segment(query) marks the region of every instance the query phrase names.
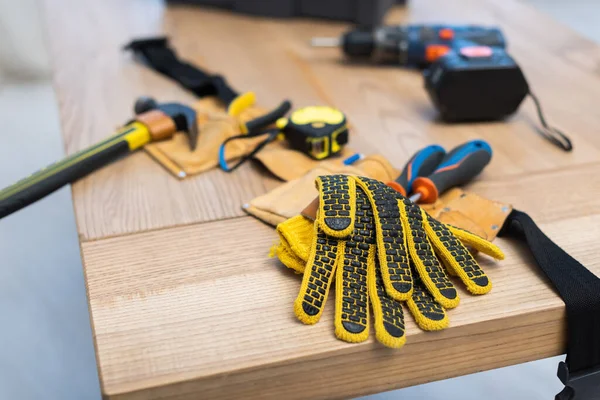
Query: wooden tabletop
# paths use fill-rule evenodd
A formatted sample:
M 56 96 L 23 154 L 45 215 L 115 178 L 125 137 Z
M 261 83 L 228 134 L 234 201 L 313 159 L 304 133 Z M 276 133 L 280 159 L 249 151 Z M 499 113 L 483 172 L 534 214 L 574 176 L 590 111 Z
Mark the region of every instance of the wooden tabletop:
M 348 397 L 392 389 L 561 354 L 564 347 L 564 306 L 521 247 L 506 240 L 496 240 L 508 257 L 498 265 L 483 259 L 483 265 L 495 285 L 490 295 L 475 298 L 463 293 L 461 307 L 450 311 L 451 327 L 440 333 L 424 333 L 408 320 L 408 344 L 400 351 L 389 350 L 372 340 L 354 346 L 335 339 L 331 308 L 315 326 L 304 326 L 296 320 L 291 307 L 301 281 L 267 254 L 276 237 L 273 229 L 242 213 L 240 205 L 278 185 L 277 181 L 249 163 L 230 176 L 217 170 L 178 182 L 142 151 L 91 175 L 73 186 L 73 198 L 80 239 L 103 394 L 109 399 L 302 398 Z M 348 28 L 346 24 L 309 20 L 273 20 L 242 16 L 215 10 L 182 6 L 166 8 L 159 0 L 101 1 L 45 0 L 48 40 L 55 71 L 54 78 L 67 154 L 105 137 L 130 117 L 135 97 L 148 94 L 164 101 L 194 101 L 193 97 L 165 78 L 136 63 L 120 48 L 132 38 L 167 33 L 181 56 L 209 70 L 224 74 L 238 90 L 255 90 L 262 105 L 272 106 L 289 97 L 296 107 L 313 104 L 333 104 L 346 112 L 352 124 L 352 146 L 365 153 L 380 152 L 400 167 L 415 150 L 434 142 L 449 147 L 470 139 L 481 138 L 491 143 L 495 155 L 487 170 L 469 189 L 479 194 L 514 205 L 530 213 L 551 238 L 596 273 L 600 273 L 600 173 L 600 115 L 597 111 L 600 94 L 600 48 L 535 10 L 515 0 L 419 0 L 391 12 L 389 23 L 438 22 L 499 25 L 508 37 L 509 50 L 523 68 L 549 119 L 571 135 L 576 150 L 564 154 L 534 132 L 538 122 L 532 102 L 527 100 L 508 122 L 448 126 L 437 122 L 418 72 L 390 67 L 352 66 L 341 63 L 338 50 L 312 50 L 307 43 L 312 35 L 337 35 Z

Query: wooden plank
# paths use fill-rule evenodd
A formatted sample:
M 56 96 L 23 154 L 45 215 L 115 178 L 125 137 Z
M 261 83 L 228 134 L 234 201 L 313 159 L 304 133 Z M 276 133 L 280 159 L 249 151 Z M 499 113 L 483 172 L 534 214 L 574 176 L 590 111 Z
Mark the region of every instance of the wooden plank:
M 258 370 L 249 370 L 230 375 L 223 375 L 220 379 L 202 380 L 193 380 L 120 395 L 106 397 L 112 400 L 123 400 L 162 399 L 193 400 L 199 397 L 209 399 L 237 399 L 241 398 L 276 399 L 339 399 L 371 394 L 375 391 L 389 390 L 454 377 L 459 369 L 463 373 L 473 373 L 505 365 L 510 365 L 556 354 L 561 351 L 557 343 L 556 348 L 548 347 L 545 342 L 540 345 L 539 337 L 554 336 L 564 329 L 562 323 L 541 323 L 533 320 L 530 325 L 516 326 L 498 326 L 496 333 L 476 333 L 477 342 L 473 344 L 465 337 L 446 339 L 435 350 L 435 356 L 423 356 L 432 353 L 431 345 L 415 343 L 405 348 L 401 356 L 379 348 L 339 356 L 328 354 L 322 357 L 304 360 L 303 364 L 292 370 L 282 363 Z M 513 336 L 507 335 L 504 342 L 498 339 L 503 329 L 510 330 L 512 334 L 519 335 L 519 342 L 512 342 Z M 439 369 L 439 362 L 455 366 L 444 370 Z M 467 354 L 461 353 L 466 347 L 471 351 Z M 490 355 L 495 356 L 490 363 Z
M 174 178 L 147 155 L 140 152 L 103 169 L 73 185 L 73 198 L 80 235 L 80 240 L 93 240 L 98 238 L 200 222 L 236 217 L 244 214 L 240 206 L 244 201 L 268 190 L 278 183 L 273 179 L 261 177 L 260 172 L 253 166 L 236 171 L 236 175 L 228 175 L 217 168 L 197 177 L 180 181 Z
M 464 188 L 468 190 L 488 198 L 511 204 L 516 208 L 526 211 L 537 221 L 546 222 L 572 218 L 600 213 L 600 176 L 592 171 L 600 171 L 600 162 L 586 165 L 558 170 L 543 171 L 536 173 L 492 179 L 488 179 L 487 171 L 473 183 Z M 495 159 L 492 163 L 498 163 Z
M 390 22 L 443 21 L 461 23 L 468 22 L 498 25 L 507 33 L 511 53 L 524 68 L 532 87 L 541 98 L 549 119 L 574 137 L 574 153 L 565 153 L 553 147 L 534 132 L 538 122 L 531 104 L 526 102 L 516 116 L 505 123 L 446 125 L 437 122 L 418 71 L 341 63 L 338 50 L 311 49 L 307 42 L 312 35 L 339 34 L 349 27 L 345 24 L 306 20 L 272 20 L 186 6 L 165 8 L 160 1 L 46 1 L 50 48 L 56 72 L 55 80 L 67 152 L 71 153 L 107 135 L 120 123 L 130 117 L 131 104 L 138 95 L 147 94 L 166 100 L 192 101 L 192 97 L 168 80 L 134 62 L 119 49 L 132 38 L 160 33 L 168 34 L 183 57 L 210 70 L 223 73 L 236 88 L 256 90 L 260 103 L 267 106 L 276 104 L 283 98 L 291 98 L 296 106 L 323 103 L 333 104 L 347 112 L 353 126 L 352 146 L 366 153 L 380 152 L 399 166 L 417 149 L 434 141 L 450 148 L 467 139 L 482 138 L 489 141 L 494 149 L 494 161 L 486 172 L 486 178 L 499 178 L 588 164 L 600 159 L 600 138 L 595 129 L 600 123 L 595 107 L 600 91 L 598 68 L 600 53 L 597 46 L 530 8 L 511 0 L 462 0 L 458 1 L 426 0 L 411 3 L 406 10 L 397 9 L 390 16 Z M 110 166 L 74 185 L 74 200 L 80 235 L 85 240 L 199 222 L 215 220 L 242 215 L 239 206 L 253 196 L 263 193 L 276 182 L 249 165 L 229 176 L 215 171 L 179 183 L 145 155 L 141 154 Z
M 306 326 L 294 319 L 292 305 L 301 278 L 266 256 L 275 239 L 275 231 L 252 219 L 246 217 L 82 243 L 82 248 L 103 393 L 110 399 L 207 398 L 308 398 L 347 397 L 397 388 L 559 354 L 563 350 L 564 306 L 520 247 L 501 239 L 497 241 L 508 257 L 499 264 L 481 258 L 482 265 L 494 283 L 494 290 L 486 296 L 474 297 L 461 290 L 461 305 L 450 313 L 451 327 L 444 332 L 424 333 L 407 317 L 408 342 L 404 349 L 397 351 L 384 348 L 373 340 L 354 345 L 336 340 L 333 333 L 332 300 L 318 325 Z M 542 224 L 544 231 L 567 251 L 596 273 L 600 273 L 600 254 L 595 250 L 600 234 L 600 215 L 588 216 Z

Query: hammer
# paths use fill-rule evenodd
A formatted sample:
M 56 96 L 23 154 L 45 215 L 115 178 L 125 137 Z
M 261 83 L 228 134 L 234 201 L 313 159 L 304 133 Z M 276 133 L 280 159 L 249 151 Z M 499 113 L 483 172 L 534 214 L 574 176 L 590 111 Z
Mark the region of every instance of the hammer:
M 195 149 L 198 133 L 196 118 L 196 112 L 190 107 L 177 103 L 158 103 L 153 99 L 146 97 L 141 97 L 136 102 L 135 107 L 136 117 L 110 137 L 85 149 L 71 155 L 44 168 L 0 191 L 0 219 L 42 198 L 67 184 L 72 183 L 94 171 L 126 155 L 130 154 L 150 142 L 170 139 L 177 132 L 184 132 L 188 136 L 191 150 Z

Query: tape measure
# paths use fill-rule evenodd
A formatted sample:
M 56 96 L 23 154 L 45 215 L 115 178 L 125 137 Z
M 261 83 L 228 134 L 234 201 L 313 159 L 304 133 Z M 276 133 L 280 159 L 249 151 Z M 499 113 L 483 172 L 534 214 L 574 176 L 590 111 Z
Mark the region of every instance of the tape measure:
M 338 154 L 349 141 L 347 119 L 343 112 L 335 108 L 327 106 L 309 106 L 293 111 L 289 117 L 283 117 L 291 107 L 289 102 L 285 101 L 276 109 L 264 115 L 241 126 L 241 130 L 244 134 L 228 138 L 221 146 L 219 153 L 219 164 L 224 171 L 231 172 L 253 156 L 267 144 L 278 138 L 286 140 L 292 149 L 299 151 L 316 160 L 322 160 Z M 232 140 L 252 138 L 261 135 L 269 135 L 266 139 L 258 144 L 251 153 L 241 159 L 234 166 L 229 167 L 225 159 L 225 145 Z M 275 128 L 263 129 L 275 122 Z
M 340 152 L 342 148 L 348 141 L 348 130 L 346 117 L 341 111 L 335 108 L 326 106 L 309 106 L 293 111 L 289 118 L 281 118 L 275 123 L 287 140 L 291 148 L 304 153 L 314 159 L 319 160 L 327 158 Z

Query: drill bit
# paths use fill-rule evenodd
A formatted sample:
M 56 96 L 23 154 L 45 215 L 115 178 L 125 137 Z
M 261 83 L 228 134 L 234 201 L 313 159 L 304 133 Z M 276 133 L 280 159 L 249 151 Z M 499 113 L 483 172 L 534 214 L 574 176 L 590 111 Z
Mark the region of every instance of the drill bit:
M 336 37 L 315 37 L 311 39 L 311 46 L 314 47 L 338 47 L 342 44 L 340 38 Z

